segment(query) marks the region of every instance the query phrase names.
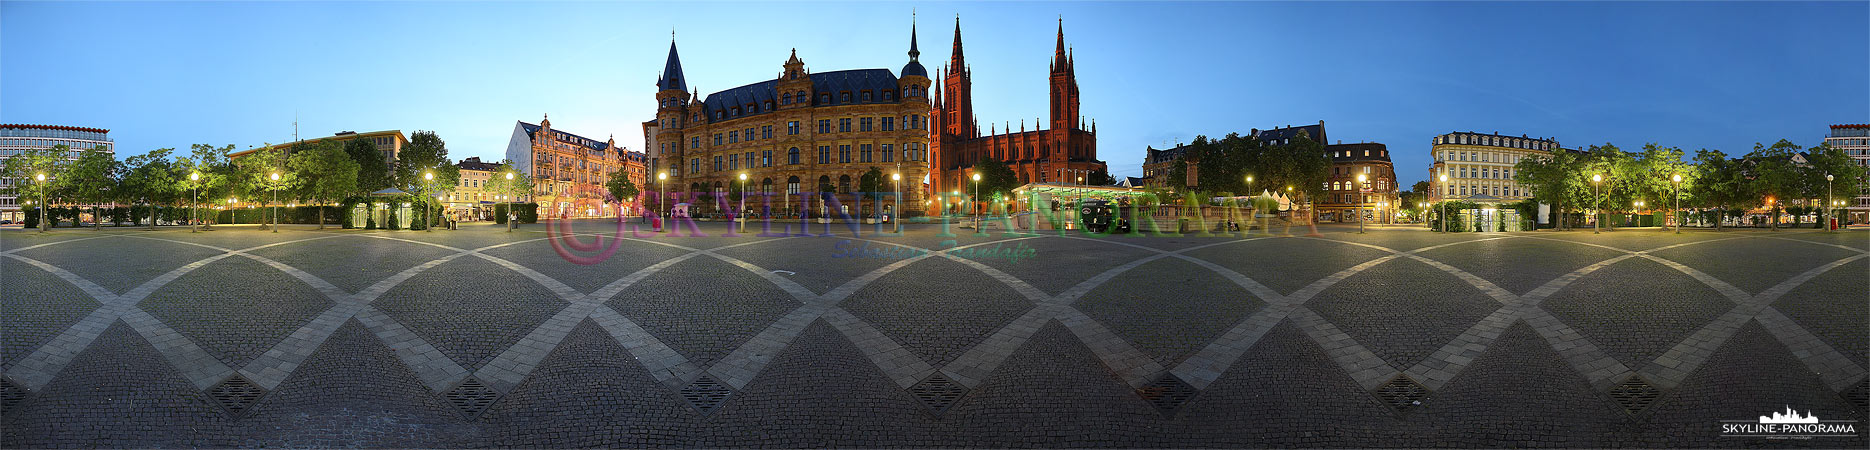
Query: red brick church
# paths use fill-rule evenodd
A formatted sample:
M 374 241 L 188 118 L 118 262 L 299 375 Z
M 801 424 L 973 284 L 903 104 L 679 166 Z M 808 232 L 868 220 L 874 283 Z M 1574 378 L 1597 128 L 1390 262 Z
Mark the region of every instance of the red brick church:
M 958 18 L 950 61 L 940 75 L 932 119 L 930 146 L 933 170 L 930 181 L 932 192 L 965 191 L 970 187 L 973 166 L 984 156 L 1003 161 L 1016 173 L 1022 183 L 1075 181 L 1084 172 L 1106 169 L 1105 163 L 1097 159 L 1094 121 L 1088 128 L 1080 110 L 1079 90 L 1075 77 L 1073 54 L 1065 46 L 1061 21 L 1049 78 L 1051 106 L 1049 124 L 1036 119 L 1030 126 L 1021 118 L 1016 132 L 1013 123 L 989 124 L 989 131 L 983 136 L 972 107 L 971 70 L 965 60 Z

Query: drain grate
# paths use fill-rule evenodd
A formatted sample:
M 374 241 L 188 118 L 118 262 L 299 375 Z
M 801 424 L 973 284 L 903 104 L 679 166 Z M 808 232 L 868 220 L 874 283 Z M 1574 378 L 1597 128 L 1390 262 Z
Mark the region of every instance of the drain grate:
M 1400 411 L 1404 411 L 1421 406 L 1423 400 L 1428 396 L 1429 392 L 1426 388 L 1405 375 L 1398 375 L 1376 389 L 1375 395 L 1386 404 Z
M 1199 391 L 1192 386 L 1173 374 L 1165 374 L 1154 381 L 1136 390 L 1139 395 L 1157 408 L 1159 412 L 1165 415 L 1170 415 L 1180 406 L 1195 396 Z
M 1640 376 L 1633 375 L 1621 383 L 1611 388 L 1608 394 L 1631 414 L 1637 413 L 1646 409 L 1657 401 L 1661 394 L 1660 390 L 1648 383 Z
M 222 405 L 231 416 L 239 416 L 253 406 L 266 391 L 252 382 L 239 375 L 235 375 L 210 388 L 209 395 Z
M 1870 376 L 1861 380 L 1853 386 L 1840 393 L 1855 410 L 1861 413 L 1870 414 Z
M 717 408 L 722 405 L 732 392 L 730 388 L 707 374 L 704 374 L 681 390 L 681 395 L 704 415 L 710 414 Z
M 955 404 L 967 392 L 966 388 L 951 380 L 939 372 L 909 388 L 909 392 L 938 414 L 942 413 Z
M 469 377 L 456 387 L 448 391 L 443 395 L 469 418 L 477 417 L 495 402 L 498 397 L 498 393 L 473 377 Z
M 15 409 L 25 398 L 27 391 L 24 387 L 16 384 L 11 380 L 0 376 L 0 414 L 4 414 Z

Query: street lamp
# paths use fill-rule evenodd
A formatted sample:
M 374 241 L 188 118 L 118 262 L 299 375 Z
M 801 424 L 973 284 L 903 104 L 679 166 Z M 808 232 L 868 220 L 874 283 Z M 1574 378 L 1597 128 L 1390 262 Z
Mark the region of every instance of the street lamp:
M 424 182 L 423 186 L 425 193 L 428 191 L 433 190 L 432 182 L 434 178 L 432 171 L 424 171 Z M 431 208 L 425 207 L 424 217 L 426 222 L 424 229 L 425 232 L 432 232 L 434 224 L 427 210 Z M 436 197 L 439 202 L 439 196 L 436 196 Z
M 1825 219 L 1829 217 L 1830 209 L 1829 204 L 1832 203 L 1832 183 L 1834 176 L 1831 174 L 1827 173 L 1825 177 L 1827 181 L 1827 208 L 1824 208 L 1820 216 L 1820 227 L 1829 230 L 1830 228 Z
M 1599 189 L 1602 178 L 1600 174 L 1593 174 L 1591 179 L 1593 184 L 1594 193 L 1594 197 L 1599 197 L 1601 198 L 1594 198 L 1594 209 L 1596 209 L 1596 215 L 1601 217 L 1594 217 L 1594 234 L 1600 234 L 1601 230 L 1601 223 L 1603 219 L 1601 216 L 1601 208 L 1602 202 L 1601 195 Z
M 893 173 L 891 177 L 893 183 L 893 187 L 899 200 L 902 193 L 900 187 L 901 173 Z M 901 211 L 892 211 L 891 221 L 894 225 L 895 233 L 901 233 L 901 223 L 900 219 L 892 216 L 901 214 Z
M 237 217 L 236 212 L 234 209 L 234 204 L 238 202 L 236 197 L 229 197 L 227 209 L 230 214 L 230 225 L 237 225 Z
M 1426 202 L 1418 202 L 1418 206 L 1419 210 L 1426 210 Z
M 508 223 L 507 232 L 512 232 L 515 227 L 515 223 L 517 216 L 513 211 L 517 195 L 512 196 L 501 196 L 507 201 Z M 510 191 L 516 191 L 514 184 L 515 174 L 510 169 L 503 175 L 507 182 L 506 188 Z
M 657 176 L 660 191 L 658 201 L 659 205 L 667 207 L 666 202 L 668 197 L 666 190 L 666 180 L 668 175 L 666 171 L 660 171 Z M 667 221 L 668 210 L 665 210 L 665 214 L 661 217 L 657 219 L 660 221 Z M 662 231 L 659 227 L 657 231 Z
M 1365 200 L 1361 194 L 1363 185 L 1367 178 L 1365 174 L 1357 174 L 1357 187 L 1359 190 L 1359 206 L 1358 210 L 1359 214 L 1357 218 L 1359 225 L 1359 234 L 1364 234 L 1364 224 L 1365 220 L 1361 213 L 1362 213 L 1365 205 Z
M 749 176 L 744 172 L 737 175 L 740 183 L 739 202 L 739 209 L 734 216 L 739 218 L 740 228 L 744 231 L 745 219 L 744 214 L 746 210 L 745 206 L 746 184 Z
M 41 194 L 39 210 L 40 217 L 41 233 L 45 233 L 49 228 L 49 217 L 48 213 L 50 204 L 47 198 L 48 193 L 44 185 L 47 176 L 42 172 L 35 174 L 35 184 L 37 184 Z
M 978 172 L 971 175 L 974 183 L 974 195 L 970 199 L 970 203 L 974 210 L 976 223 L 975 227 L 979 227 L 978 218 L 979 207 L 978 202 L 978 194 L 981 177 Z
M 1447 233 L 1448 221 L 1445 215 L 1449 194 L 1447 185 L 1448 177 L 1444 169 L 1443 173 L 1439 175 L 1439 180 L 1442 185 L 1441 191 L 1443 196 L 1443 202 L 1441 202 L 1440 214 L 1438 214 L 1438 219 L 1441 223 L 1441 232 Z
M 269 177 L 273 185 L 273 196 L 272 207 L 273 211 L 272 226 L 272 233 L 278 233 L 278 210 L 277 205 L 279 185 L 280 175 L 278 172 L 272 172 Z
M 191 214 L 190 218 L 191 226 L 191 233 L 199 232 L 198 227 L 199 191 L 199 187 L 200 172 L 191 172 L 189 178 L 193 187 L 193 192 L 191 202 Z
M 1679 204 L 1680 203 L 1679 186 L 1682 180 L 1682 176 L 1678 173 L 1671 176 L 1672 188 L 1672 194 L 1675 204 L 1673 214 L 1676 220 L 1676 234 L 1680 234 L 1683 220 Z

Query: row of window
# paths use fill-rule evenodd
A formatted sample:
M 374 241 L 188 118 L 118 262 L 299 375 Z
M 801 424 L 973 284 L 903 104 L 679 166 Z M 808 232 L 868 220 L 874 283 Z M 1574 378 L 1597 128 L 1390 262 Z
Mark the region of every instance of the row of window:
M 15 147 L 49 148 L 59 145 L 65 145 L 73 150 L 89 150 L 100 146 L 106 150 L 112 150 L 112 145 L 109 141 L 104 143 L 55 139 L 0 139 L 0 146 Z
M 894 144 L 861 144 L 856 146 L 854 151 L 851 145 L 836 145 L 836 163 L 895 163 L 898 154 Z M 713 156 L 709 166 L 712 171 L 725 171 L 740 170 L 743 165 L 747 168 L 756 168 L 771 167 L 775 164 L 771 149 L 757 152 L 759 159 L 755 159 L 756 152 L 750 152 Z M 926 161 L 927 152 L 924 145 L 913 144 L 904 144 L 900 155 L 903 161 Z M 816 157 L 813 161 L 817 164 L 828 164 L 833 162 L 833 146 L 819 146 L 816 150 Z M 787 150 L 785 164 L 792 165 L 802 164 L 804 155 L 799 148 L 794 147 Z M 702 172 L 702 158 L 691 158 L 689 169 L 690 174 Z M 676 171 L 673 176 L 680 176 L 680 172 Z
M 897 117 L 860 117 L 836 119 L 835 128 L 839 133 L 882 131 L 897 131 Z M 756 128 L 749 127 L 743 130 L 734 130 L 723 133 L 715 133 L 712 137 L 712 143 L 717 146 L 745 141 L 750 142 L 756 139 L 773 139 L 773 126 L 767 125 Z M 923 129 L 923 115 L 909 115 L 902 118 L 907 130 Z M 834 123 L 833 119 L 820 119 L 817 123 L 816 132 L 820 134 L 832 133 Z M 801 131 L 800 121 L 787 121 L 785 130 L 787 135 L 799 135 Z M 690 138 L 690 149 L 700 149 L 703 142 L 699 136 Z M 668 150 L 665 145 L 662 150 Z
M 1495 136 L 1457 134 L 1451 135 L 1438 136 L 1434 139 L 1433 144 L 1456 144 L 1479 145 L 1550 151 L 1556 146 L 1554 142 L 1541 140 Z
M 1444 151 L 1439 161 L 1489 162 L 1515 164 L 1525 157 L 1522 155 L 1503 153 L 1466 151 L 1459 152 L 1451 151 Z
M 1456 188 L 1459 196 L 1480 195 L 1490 195 L 1498 197 L 1519 197 L 1523 196 L 1521 189 L 1516 186 L 1475 186 L 1461 185 Z
M 108 141 L 107 133 L 87 131 L 31 128 L 0 128 L 0 137 L 29 137 L 84 140 L 95 141 Z
M 1338 191 L 1342 191 L 1358 189 L 1356 181 L 1352 180 L 1350 181 L 1334 181 L 1327 183 L 1324 187 L 1329 190 Z M 1363 188 L 1369 188 L 1374 184 L 1374 191 L 1387 191 L 1388 186 L 1386 180 L 1374 180 L 1366 181 L 1362 183 Z
M 1512 179 L 1512 168 L 1477 168 L 1457 167 L 1455 174 L 1455 178 L 1474 178 L 1497 179 L 1509 180 Z

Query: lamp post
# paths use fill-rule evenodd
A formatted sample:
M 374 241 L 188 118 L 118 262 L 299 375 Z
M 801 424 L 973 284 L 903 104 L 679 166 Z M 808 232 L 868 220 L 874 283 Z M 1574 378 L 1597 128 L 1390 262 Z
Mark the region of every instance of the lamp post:
M 517 216 L 513 210 L 517 195 L 503 196 L 507 203 L 508 208 L 505 210 L 508 214 L 507 232 L 513 232 Z M 507 181 L 507 188 L 512 192 L 518 191 L 513 184 L 515 179 L 515 174 L 510 169 L 503 175 Z
M 902 194 L 900 187 L 901 173 L 893 173 L 891 177 L 893 183 L 893 187 L 899 199 Z M 893 216 L 897 214 L 901 214 L 901 212 L 892 210 L 892 216 L 890 219 L 894 226 L 895 233 L 901 233 L 901 220 Z
M 1679 190 L 1679 186 L 1682 179 L 1680 173 L 1671 175 L 1672 189 L 1672 197 L 1674 197 L 1674 206 L 1672 215 L 1675 215 L 1675 233 L 1680 235 L 1683 219 L 1681 216 Z
M 979 207 L 978 202 L 978 194 L 981 177 L 977 171 L 971 177 L 974 183 L 974 194 L 970 199 L 970 203 L 973 208 L 976 222 L 977 232 L 979 227 L 978 218 Z
M 1441 203 L 1440 213 L 1438 215 L 1438 219 L 1441 223 L 1441 232 L 1447 232 L 1447 225 L 1448 221 L 1445 215 L 1448 199 L 1448 190 L 1447 185 L 1448 177 L 1444 169 L 1443 173 L 1439 175 L 1439 180 L 1442 185 L 1443 201 Z
M 659 194 L 658 204 L 665 207 L 665 214 L 657 220 L 666 221 L 668 213 L 666 185 L 667 173 L 666 171 L 659 171 L 657 177 L 661 191 Z M 657 231 L 661 231 L 660 227 Z
M 1418 204 L 1418 208 L 1424 212 L 1425 212 L 1426 208 L 1426 202 L 1419 202 Z
M 270 173 L 269 178 L 273 186 L 273 196 L 272 207 L 273 211 L 272 218 L 272 233 L 278 233 L 278 210 L 277 205 L 280 175 L 277 171 Z
M 739 198 L 739 207 L 734 216 L 739 219 L 739 224 L 742 231 L 744 231 L 745 219 L 744 215 L 746 210 L 745 206 L 746 184 L 748 176 L 744 171 L 738 175 L 740 185 Z
M 1260 213 L 1257 210 L 1257 205 L 1254 204 L 1255 199 L 1257 199 L 1257 193 L 1251 193 L 1254 176 L 1250 174 L 1245 176 L 1245 180 L 1249 197 L 1249 202 L 1250 210 L 1256 215 Z M 1252 221 L 1250 217 L 1247 226 L 1248 228 L 1245 234 L 1250 234 Z
M 1638 200 L 1633 202 L 1633 215 L 1642 211 L 1642 209 L 1645 205 L 1645 201 Z M 1640 225 L 1640 221 L 1636 224 Z M 1634 217 L 1632 217 L 1632 218 L 1634 222 Z
M 1832 182 L 1835 177 L 1831 174 L 1827 173 L 1825 177 L 1827 181 L 1827 207 L 1821 211 L 1820 220 L 1820 227 L 1834 232 L 1834 230 L 1830 230 L 1830 227 L 1826 220 L 1829 216 L 1832 202 Z
M 238 202 L 236 197 L 230 197 L 228 200 L 228 204 L 227 208 L 230 214 L 230 225 L 237 225 L 237 217 L 236 212 L 234 209 L 234 204 Z
M 1602 178 L 1600 174 L 1593 174 L 1591 179 L 1593 184 L 1594 197 L 1601 197 L 1599 189 Z M 1594 198 L 1594 216 L 1601 215 L 1602 198 Z M 1602 217 L 1594 217 L 1594 234 L 1601 234 L 1601 227 Z
M 432 182 L 434 177 L 432 171 L 425 171 L 423 176 L 424 180 L 423 188 L 425 192 L 433 190 Z M 430 217 L 428 210 L 429 208 L 425 207 L 424 216 L 426 222 L 424 229 L 425 232 L 431 232 L 434 226 L 433 221 Z M 439 196 L 435 197 L 439 200 Z
M 46 175 L 42 172 L 35 174 L 35 183 L 39 189 L 41 194 L 41 198 L 39 202 L 40 226 L 40 232 L 43 233 L 47 232 L 49 228 L 49 202 L 47 198 L 48 193 L 44 184 L 46 180 Z
M 1357 178 L 1359 193 L 1358 192 L 1359 200 L 1358 217 L 1359 229 L 1358 234 L 1365 234 L 1364 225 L 1365 219 L 1362 215 L 1364 208 L 1366 199 L 1362 195 L 1362 187 L 1367 178 L 1365 174 L 1358 174 Z
M 193 190 L 191 201 L 191 212 L 190 217 L 191 233 L 195 233 L 199 232 L 198 214 L 199 202 L 199 186 L 200 172 L 191 172 L 189 176 Z

